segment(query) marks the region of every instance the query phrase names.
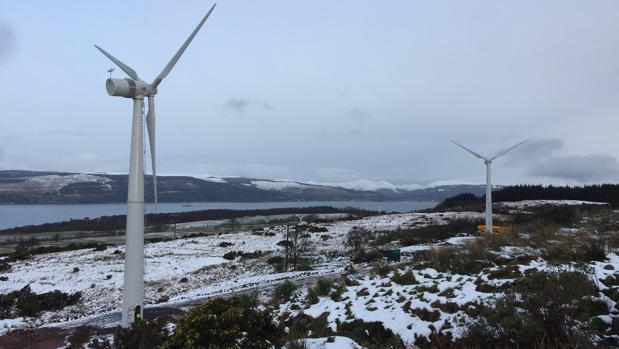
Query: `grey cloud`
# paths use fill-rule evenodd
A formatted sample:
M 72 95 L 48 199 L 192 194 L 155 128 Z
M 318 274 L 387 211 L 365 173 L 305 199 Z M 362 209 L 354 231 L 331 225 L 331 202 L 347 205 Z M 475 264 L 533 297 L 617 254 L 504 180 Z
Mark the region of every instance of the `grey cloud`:
M 524 165 L 527 169 L 527 173 L 532 176 L 543 177 L 587 183 L 593 182 L 614 180 L 619 179 L 619 161 L 614 157 L 608 154 L 587 154 L 583 155 L 563 154 L 564 148 L 564 142 L 559 139 L 538 139 L 528 142 L 517 152 L 510 154 L 509 161 L 515 164 Z
M 359 120 L 363 120 L 371 118 L 372 115 L 369 113 L 365 111 L 360 110 L 356 108 L 354 108 L 348 112 L 348 116 L 351 118 Z
M 506 154 L 506 158 L 509 162 L 516 163 L 527 163 L 534 159 L 546 158 L 562 150 L 564 146 L 564 142 L 560 139 L 554 138 L 546 138 L 542 139 L 533 139 L 528 141 L 513 151 Z
M 0 62 L 9 58 L 15 47 L 15 43 L 16 39 L 12 29 L 8 25 L 4 23 L 0 23 Z
M 606 154 L 590 154 L 588 155 L 575 155 L 551 157 L 537 163 L 535 167 L 530 168 L 529 172 L 531 175 L 571 180 L 582 182 L 608 181 L 619 178 L 619 162 L 613 156 Z
M 225 102 L 224 105 L 225 108 L 241 113 L 245 111 L 246 108 L 257 106 L 255 107 L 260 107 L 268 110 L 273 108 L 268 102 L 264 101 L 256 100 L 257 101 L 250 100 L 243 98 L 238 98 L 232 97 Z

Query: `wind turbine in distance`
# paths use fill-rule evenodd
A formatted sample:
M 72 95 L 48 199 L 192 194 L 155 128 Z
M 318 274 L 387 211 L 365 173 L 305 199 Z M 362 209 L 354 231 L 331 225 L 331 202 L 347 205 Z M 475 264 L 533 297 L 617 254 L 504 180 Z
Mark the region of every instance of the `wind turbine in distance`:
M 486 166 L 486 186 L 485 219 L 485 225 L 487 233 L 493 233 L 492 210 L 492 200 L 491 167 L 492 161 L 528 141 L 529 140 L 525 140 L 518 143 L 495 154 L 494 156 L 490 157 L 485 157 L 474 151 L 452 140 L 450 141 L 473 155 L 483 160 Z
M 144 278 L 144 182 L 143 153 L 144 97 L 148 97 L 148 111 L 145 119 L 149 138 L 153 179 L 154 202 L 157 203 L 156 158 L 155 135 L 155 114 L 154 97 L 158 92 L 157 88 L 163 79 L 169 74 L 197 33 L 215 8 L 214 4 L 159 75 L 149 84 L 140 79 L 135 70 L 125 64 L 97 45 L 94 46 L 131 78 L 115 79 L 110 78 L 106 80 L 106 91 L 111 96 L 118 96 L 133 99 L 133 110 L 128 187 L 128 207 L 126 229 L 126 239 L 125 262 L 121 326 L 126 327 L 135 321 L 143 318 Z

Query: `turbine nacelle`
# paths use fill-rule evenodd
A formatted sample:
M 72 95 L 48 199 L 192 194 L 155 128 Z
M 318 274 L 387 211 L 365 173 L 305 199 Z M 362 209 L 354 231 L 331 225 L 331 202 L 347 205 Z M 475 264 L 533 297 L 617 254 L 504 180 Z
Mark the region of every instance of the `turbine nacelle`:
M 121 79 L 116 79 L 110 78 L 106 80 L 106 87 L 107 93 L 111 96 L 116 96 L 128 98 L 133 98 L 137 96 L 149 96 L 157 94 L 157 90 L 152 88 L 152 86 L 140 80 L 136 81 L 129 78 Z

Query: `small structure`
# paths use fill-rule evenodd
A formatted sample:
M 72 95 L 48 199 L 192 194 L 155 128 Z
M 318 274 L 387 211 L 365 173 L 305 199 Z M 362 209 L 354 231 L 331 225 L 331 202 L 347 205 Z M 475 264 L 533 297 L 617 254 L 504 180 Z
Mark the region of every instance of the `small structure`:
M 511 227 L 493 226 L 492 229 L 492 233 L 510 233 L 512 232 L 512 228 Z M 484 233 L 487 232 L 486 225 L 482 224 L 477 226 L 478 230 L 480 233 Z
M 389 249 L 387 252 L 387 257 L 388 261 L 393 262 L 400 262 L 401 258 L 401 256 L 400 249 Z

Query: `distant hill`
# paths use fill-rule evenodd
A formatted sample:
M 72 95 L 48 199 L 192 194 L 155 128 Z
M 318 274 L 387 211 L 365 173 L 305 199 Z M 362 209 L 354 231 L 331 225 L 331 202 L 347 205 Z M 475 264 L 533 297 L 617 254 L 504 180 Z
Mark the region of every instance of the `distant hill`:
M 159 176 L 158 181 L 159 202 L 263 202 L 286 201 L 392 201 L 399 200 L 422 201 L 438 201 L 465 192 L 481 195 L 484 190 L 484 185 L 442 185 L 430 187 L 409 188 L 405 187 L 401 188 L 391 185 L 376 185 L 368 189 L 354 189 L 341 186 L 237 177 L 206 177 L 200 178 L 188 176 Z M 9 170 L 0 172 L 0 204 L 100 203 L 126 202 L 128 175 L 116 174 L 90 174 L 59 172 Z M 152 177 L 145 176 L 145 196 L 147 202 L 152 201 Z

